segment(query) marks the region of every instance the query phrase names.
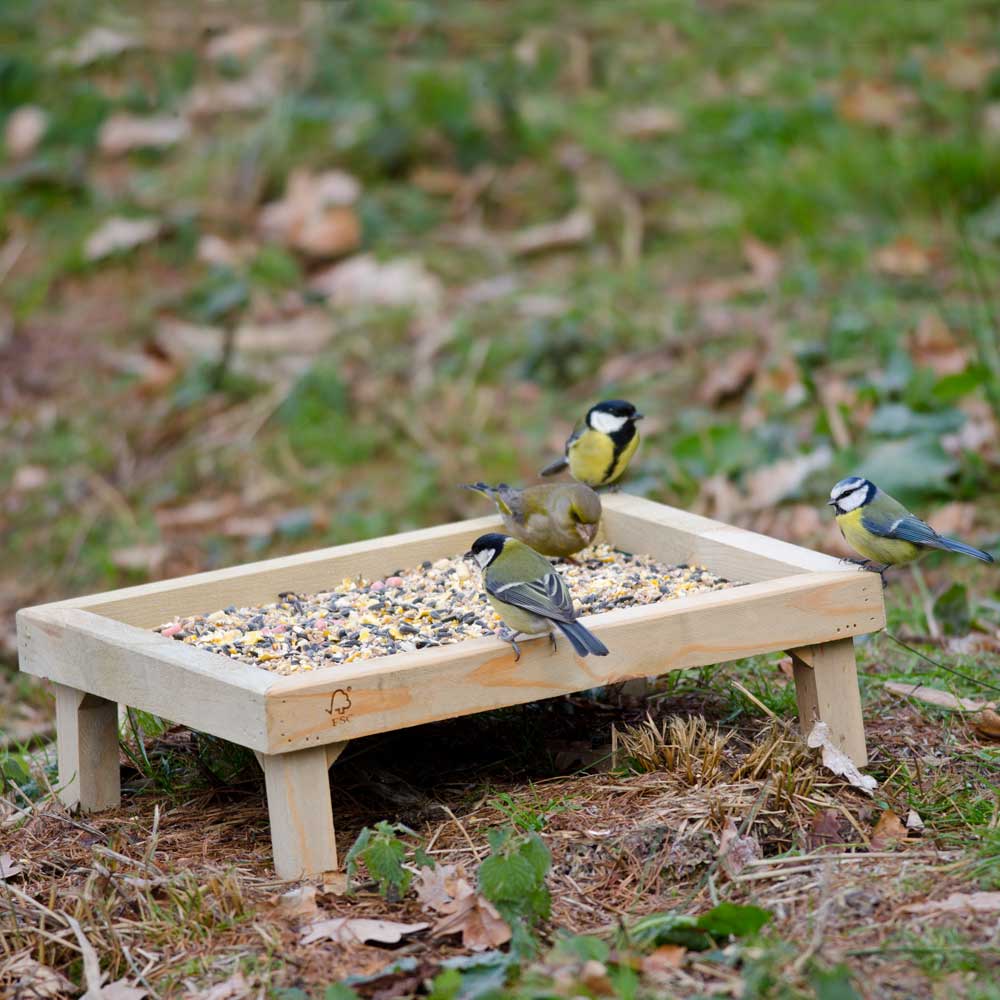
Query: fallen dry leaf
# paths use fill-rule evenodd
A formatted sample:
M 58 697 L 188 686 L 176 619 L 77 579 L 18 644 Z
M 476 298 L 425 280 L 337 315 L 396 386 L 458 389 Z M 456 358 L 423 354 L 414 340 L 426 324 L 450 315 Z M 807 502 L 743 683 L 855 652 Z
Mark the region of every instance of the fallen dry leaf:
M 397 943 L 405 936 L 427 929 L 430 925 L 426 922 L 409 924 L 377 919 L 340 917 L 315 922 L 305 928 L 302 933 L 301 944 L 308 944 L 323 940 L 329 940 L 343 945 L 350 946 L 369 942 L 391 944 Z
M 186 994 L 186 1000 L 241 1000 L 249 995 L 253 987 L 251 982 L 247 980 L 242 971 L 237 971 L 225 980 L 202 991 Z
M 992 705 L 991 703 L 955 696 L 948 692 L 925 685 L 891 681 L 887 681 L 884 685 L 885 689 L 893 693 L 915 698 L 925 703 L 951 710 L 976 712 Z
M 843 91 L 838 102 L 838 112 L 845 120 L 856 123 L 880 127 L 891 128 L 899 124 L 907 107 L 914 102 L 913 96 L 909 91 L 878 81 L 861 81 Z
M 491 902 L 476 891 L 447 903 L 441 910 L 446 914 L 433 928 L 433 936 L 446 936 L 461 933 L 463 946 L 475 952 L 498 947 L 512 938 L 511 929 Z
M 590 239 L 594 230 L 594 220 L 588 209 L 578 208 L 561 219 L 522 229 L 511 236 L 509 240 L 509 250 L 516 255 L 525 255 L 576 246 Z
M 116 549 L 111 552 L 111 561 L 116 568 L 131 571 L 139 571 L 154 574 L 161 568 L 168 553 L 167 547 L 162 544 L 128 546 Z
M 644 956 L 641 961 L 641 969 L 644 974 L 651 975 L 663 974 L 682 967 L 687 951 L 685 947 L 674 944 L 666 944 L 658 947 L 648 955 Z
M 210 264 L 228 267 L 237 267 L 254 256 L 258 249 L 258 245 L 250 241 L 244 241 L 237 243 L 225 239 L 215 234 L 206 233 L 199 238 L 196 254 L 198 260 Z
M 16 470 L 11 485 L 14 492 L 29 492 L 45 486 L 49 480 L 49 474 L 46 468 L 36 465 L 22 465 Z
M 929 66 L 932 75 L 953 89 L 968 92 L 982 90 L 1000 61 L 996 52 L 983 50 L 967 44 L 956 44 L 948 48 L 939 56 L 931 60 Z
M 747 498 L 745 508 L 752 511 L 769 509 L 798 492 L 813 475 L 829 467 L 833 461 L 833 450 L 825 443 L 811 452 L 783 459 L 755 470 L 746 477 Z
M 699 387 L 696 394 L 699 401 L 708 405 L 715 405 L 740 395 L 750 384 L 762 361 L 762 354 L 760 348 L 749 348 L 733 352 L 720 362 L 713 364 L 709 372 Z
M 813 814 L 806 837 L 806 847 L 808 851 L 814 851 L 821 847 L 829 845 L 841 845 L 850 842 L 852 826 L 842 811 L 834 808 L 821 809 Z
M 885 274 L 896 277 L 919 277 L 927 274 L 930 270 L 932 263 L 931 253 L 908 236 L 902 236 L 876 251 L 873 257 L 875 268 Z
M 440 307 L 444 292 L 442 282 L 418 260 L 410 258 L 381 262 L 372 255 L 366 254 L 353 257 L 317 275 L 309 283 L 310 290 L 324 296 L 333 304 L 339 306 L 364 306 L 411 307 L 429 314 L 436 313 Z
M 14 159 L 21 159 L 29 156 L 36 150 L 48 127 L 49 116 L 41 107 L 26 105 L 18 108 L 9 115 L 4 130 L 4 145 L 9 156 Z
M 928 519 L 932 527 L 941 534 L 948 535 L 966 536 L 972 533 L 976 512 L 976 505 L 971 502 L 953 501 L 936 510 Z
M 937 311 L 928 311 L 922 315 L 910 340 L 910 354 L 915 364 L 931 368 L 939 377 L 961 373 L 968 367 L 969 358 L 967 350 L 959 344 L 951 330 Z
M 138 38 L 120 31 L 98 26 L 93 28 L 83 35 L 71 48 L 53 50 L 49 60 L 55 65 L 67 65 L 82 67 L 142 47 Z
M 965 893 L 954 892 L 942 900 L 933 900 L 905 905 L 901 908 L 901 912 L 926 914 L 952 912 L 992 913 L 1000 910 L 1000 892 L 981 891 L 983 892 Z
M 993 739 L 1000 739 L 1000 713 L 990 708 L 984 708 L 971 718 L 971 722 L 976 732 L 983 736 Z
M 774 248 L 751 236 L 745 236 L 742 246 L 744 257 L 759 288 L 771 287 L 777 280 L 782 270 L 782 259 L 780 255 Z
M 233 80 L 221 80 L 196 86 L 189 92 L 185 106 L 186 113 L 194 118 L 228 114 L 236 114 L 252 112 L 270 105 L 279 94 L 279 74 L 276 67 L 267 63 L 261 63 L 252 74 Z
M 132 985 L 124 978 L 102 986 L 100 993 L 100 1000 L 142 1000 L 149 994 L 146 989 Z
M 906 839 L 907 835 L 906 827 L 894 811 L 887 809 L 880 816 L 875 826 L 871 839 L 872 849 L 878 851 L 885 850 Z
M 598 996 L 619 996 L 612 982 L 605 964 L 595 959 L 589 959 L 583 963 L 579 973 L 578 980 L 589 992 Z
M 921 817 L 917 811 L 911 808 L 908 812 L 905 825 L 906 829 L 919 835 L 924 831 L 925 825 Z
M 439 865 L 434 868 L 423 866 L 419 870 L 413 884 L 422 909 L 438 913 L 453 913 L 452 905 L 456 899 L 461 899 L 472 894 L 475 890 L 468 881 L 464 868 L 449 864 Z
M 216 61 L 227 59 L 244 60 L 261 50 L 273 37 L 273 29 L 260 25 L 242 25 L 222 33 L 211 39 L 205 49 L 205 55 L 210 59 Z
M 319 912 L 316 899 L 317 891 L 316 887 L 312 885 L 304 885 L 279 895 L 276 900 L 277 910 L 282 916 L 297 918 L 313 917 Z
M 110 116 L 102 125 L 98 139 L 98 149 L 106 155 L 116 156 L 139 149 L 147 148 L 164 149 L 181 141 L 189 135 L 190 129 L 185 119 L 174 116 L 140 116 L 121 113 Z
M 1000 135 L 1000 102 L 995 101 L 986 105 L 983 111 L 982 118 L 982 129 L 985 134 L 993 139 Z
M 96 261 L 117 253 L 122 253 L 154 240 L 161 232 L 161 224 L 159 220 L 151 218 L 132 218 L 117 216 L 108 219 L 89 236 L 84 247 L 84 253 L 87 260 Z
M 196 500 L 179 507 L 157 509 L 153 514 L 160 528 L 193 528 L 213 524 L 236 512 L 240 505 L 239 497 L 228 495 L 217 498 Z
M 720 839 L 719 850 L 719 857 L 722 869 L 732 878 L 739 874 L 749 862 L 762 858 L 762 847 L 754 836 L 740 836 L 736 823 L 731 817 L 727 817 Z
M 265 238 L 272 239 L 314 257 L 323 258 L 339 256 L 357 248 L 361 240 L 361 224 L 353 205 L 361 194 L 361 185 L 352 175 L 336 170 L 314 175 L 305 169 L 297 169 L 290 175 L 283 198 L 264 206 L 258 220 L 258 227 Z
M 6 880 L 22 872 L 22 867 L 14 862 L 12 856 L 8 853 L 4 853 L 0 855 L 0 880 Z
M 0 964 L 0 980 L 12 985 L 12 996 L 26 1000 L 46 1000 L 77 995 L 79 991 L 68 979 L 55 970 L 40 963 L 30 956 L 25 954 L 10 959 Z
M 625 137 L 639 140 L 653 138 L 678 132 L 683 128 L 683 119 L 679 112 L 666 107 L 653 105 L 624 110 L 615 115 L 615 129 Z
M 849 756 L 833 744 L 829 726 L 823 722 L 816 722 L 807 738 L 807 745 L 812 748 L 822 748 L 822 764 L 834 774 L 844 777 L 851 785 L 871 796 L 879 783 L 874 777 L 862 774 Z

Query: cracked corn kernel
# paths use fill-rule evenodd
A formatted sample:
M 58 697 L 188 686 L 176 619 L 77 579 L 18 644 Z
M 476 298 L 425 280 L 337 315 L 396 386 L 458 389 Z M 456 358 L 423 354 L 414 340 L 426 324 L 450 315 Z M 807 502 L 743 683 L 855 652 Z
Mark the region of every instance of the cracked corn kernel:
M 500 621 L 483 595 L 480 576 L 459 556 L 437 560 L 372 581 L 348 577 L 334 583 L 330 589 L 311 594 L 281 593 L 272 604 L 214 611 L 209 614 L 176 619 L 160 627 L 180 642 L 205 648 L 279 674 L 292 674 L 404 652 L 413 652 L 495 633 Z M 668 566 L 643 555 L 625 554 L 601 543 L 577 554 L 578 563 L 556 562 L 557 568 L 569 586 L 579 613 L 585 615 L 681 598 L 692 593 L 720 589 L 734 585 L 697 566 Z

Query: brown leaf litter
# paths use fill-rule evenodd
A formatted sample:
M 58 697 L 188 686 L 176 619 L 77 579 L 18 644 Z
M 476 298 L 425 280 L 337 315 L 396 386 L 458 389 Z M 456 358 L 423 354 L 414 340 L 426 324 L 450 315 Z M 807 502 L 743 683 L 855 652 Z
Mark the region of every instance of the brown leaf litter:
M 40 981 L 66 975 L 82 954 L 67 919 L 73 918 L 100 960 L 101 990 L 128 977 L 123 989 L 148 985 L 167 994 L 192 955 L 226 955 L 226 961 L 186 984 L 191 996 L 240 996 L 231 982 L 234 956 L 260 955 L 253 989 L 334 982 L 349 973 L 375 973 L 391 960 L 383 946 L 402 947 L 418 961 L 420 974 L 411 987 L 436 974 L 441 957 L 500 943 L 506 926 L 473 888 L 475 864 L 486 854 L 486 831 L 510 821 L 492 800 L 469 806 L 469 777 L 436 771 L 430 791 L 452 811 L 432 810 L 426 820 L 405 812 L 438 867 L 418 873 L 412 893 L 400 903 L 388 904 L 362 883 L 347 897 L 342 885 L 311 880 L 289 888 L 272 877 L 265 802 L 259 785 L 195 794 L 182 803 L 131 794 L 121 809 L 77 820 L 52 801 L 31 807 L 27 821 L 4 832 L 22 872 L 13 881 L 13 910 L 0 911 L 0 931 L 8 941 L 12 915 L 24 945 L 0 961 L 0 992 L 30 974 Z M 829 955 L 873 945 L 926 915 L 905 908 L 927 901 L 927 895 L 964 891 L 961 882 L 944 875 L 955 856 L 939 853 L 930 838 L 905 837 L 890 851 L 866 852 L 863 832 L 873 822 L 866 796 L 820 768 L 813 753 L 783 726 L 720 731 L 703 719 L 648 719 L 636 729 L 625 728 L 617 748 L 620 768 L 629 753 L 648 773 L 590 774 L 493 785 L 521 809 L 538 809 L 539 798 L 564 805 L 549 811 L 541 834 L 552 855 L 553 928 L 608 934 L 624 920 L 679 906 L 692 913 L 710 906 L 708 875 L 726 873 L 726 899 L 770 907 L 776 914 L 775 931 L 795 941 L 807 932 L 817 908 L 825 907 L 823 946 Z M 385 816 L 365 783 L 355 792 L 346 771 L 337 809 L 338 846 L 345 851 L 360 828 Z M 693 963 L 679 951 L 659 950 L 638 970 L 656 983 L 674 975 L 688 977 L 677 989 L 703 993 L 723 972 Z M 600 987 L 608 970 L 582 964 L 559 974 Z M 878 984 L 891 973 L 876 960 L 859 959 L 860 968 Z M 136 984 L 127 955 L 147 954 L 143 983 Z M 197 905 L 197 921 L 176 919 Z M 426 909 L 445 919 L 430 927 Z M 986 905 L 977 898 L 954 912 Z M 828 836 L 824 830 L 831 817 L 838 823 Z M 41 970 L 25 961 L 44 957 Z M 272 969 L 267 956 L 281 956 Z

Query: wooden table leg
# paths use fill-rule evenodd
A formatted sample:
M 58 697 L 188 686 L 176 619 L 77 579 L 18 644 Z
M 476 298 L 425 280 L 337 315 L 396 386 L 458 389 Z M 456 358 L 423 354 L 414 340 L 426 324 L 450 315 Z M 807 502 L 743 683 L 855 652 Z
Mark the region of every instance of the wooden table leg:
M 334 829 L 328 767 L 347 743 L 314 747 L 277 755 L 256 754 L 264 771 L 275 869 L 280 878 L 292 879 L 314 875 L 337 868 L 338 862 Z
M 829 726 L 834 744 L 844 751 L 858 767 L 864 766 L 868 760 L 853 638 L 846 638 L 787 651 L 792 658 L 800 722 L 803 733 L 807 735 L 817 720 L 825 722 Z
M 117 703 L 55 682 L 57 746 L 60 800 L 69 808 L 79 807 L 84 811 L 96 811 L 117 807 L 120 802 L 120 782 Z

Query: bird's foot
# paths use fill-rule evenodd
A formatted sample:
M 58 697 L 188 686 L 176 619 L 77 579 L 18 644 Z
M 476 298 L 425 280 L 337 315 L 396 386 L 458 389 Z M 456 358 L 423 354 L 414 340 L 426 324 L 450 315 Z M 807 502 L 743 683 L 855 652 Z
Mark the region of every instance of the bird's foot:
M 507 625 L 502 625 L 497 632 L 498 637 L 502 640 L 510 644 L 514 652 L 515 662 L 519 661 L 521 655 L 521 651 L 516 639 L 519 633 L 511 629 Z
M 887 589 L 888 583 L 886 579 L 885 574 L 890 567 L 890 564 L 884 564 L 881 568 L 877 570 L 880 577 L 883 588 L 883 590 Z
M 554 631 L 554 630 L 549 632 L 549 639 L 553 655 L 558 651 L 558 646 Z
M 849 564 L 854 565 L 860 568 L 865 569 L 872 565 L 871 560 L 864 558 L 843 557 L 840 561 Z

